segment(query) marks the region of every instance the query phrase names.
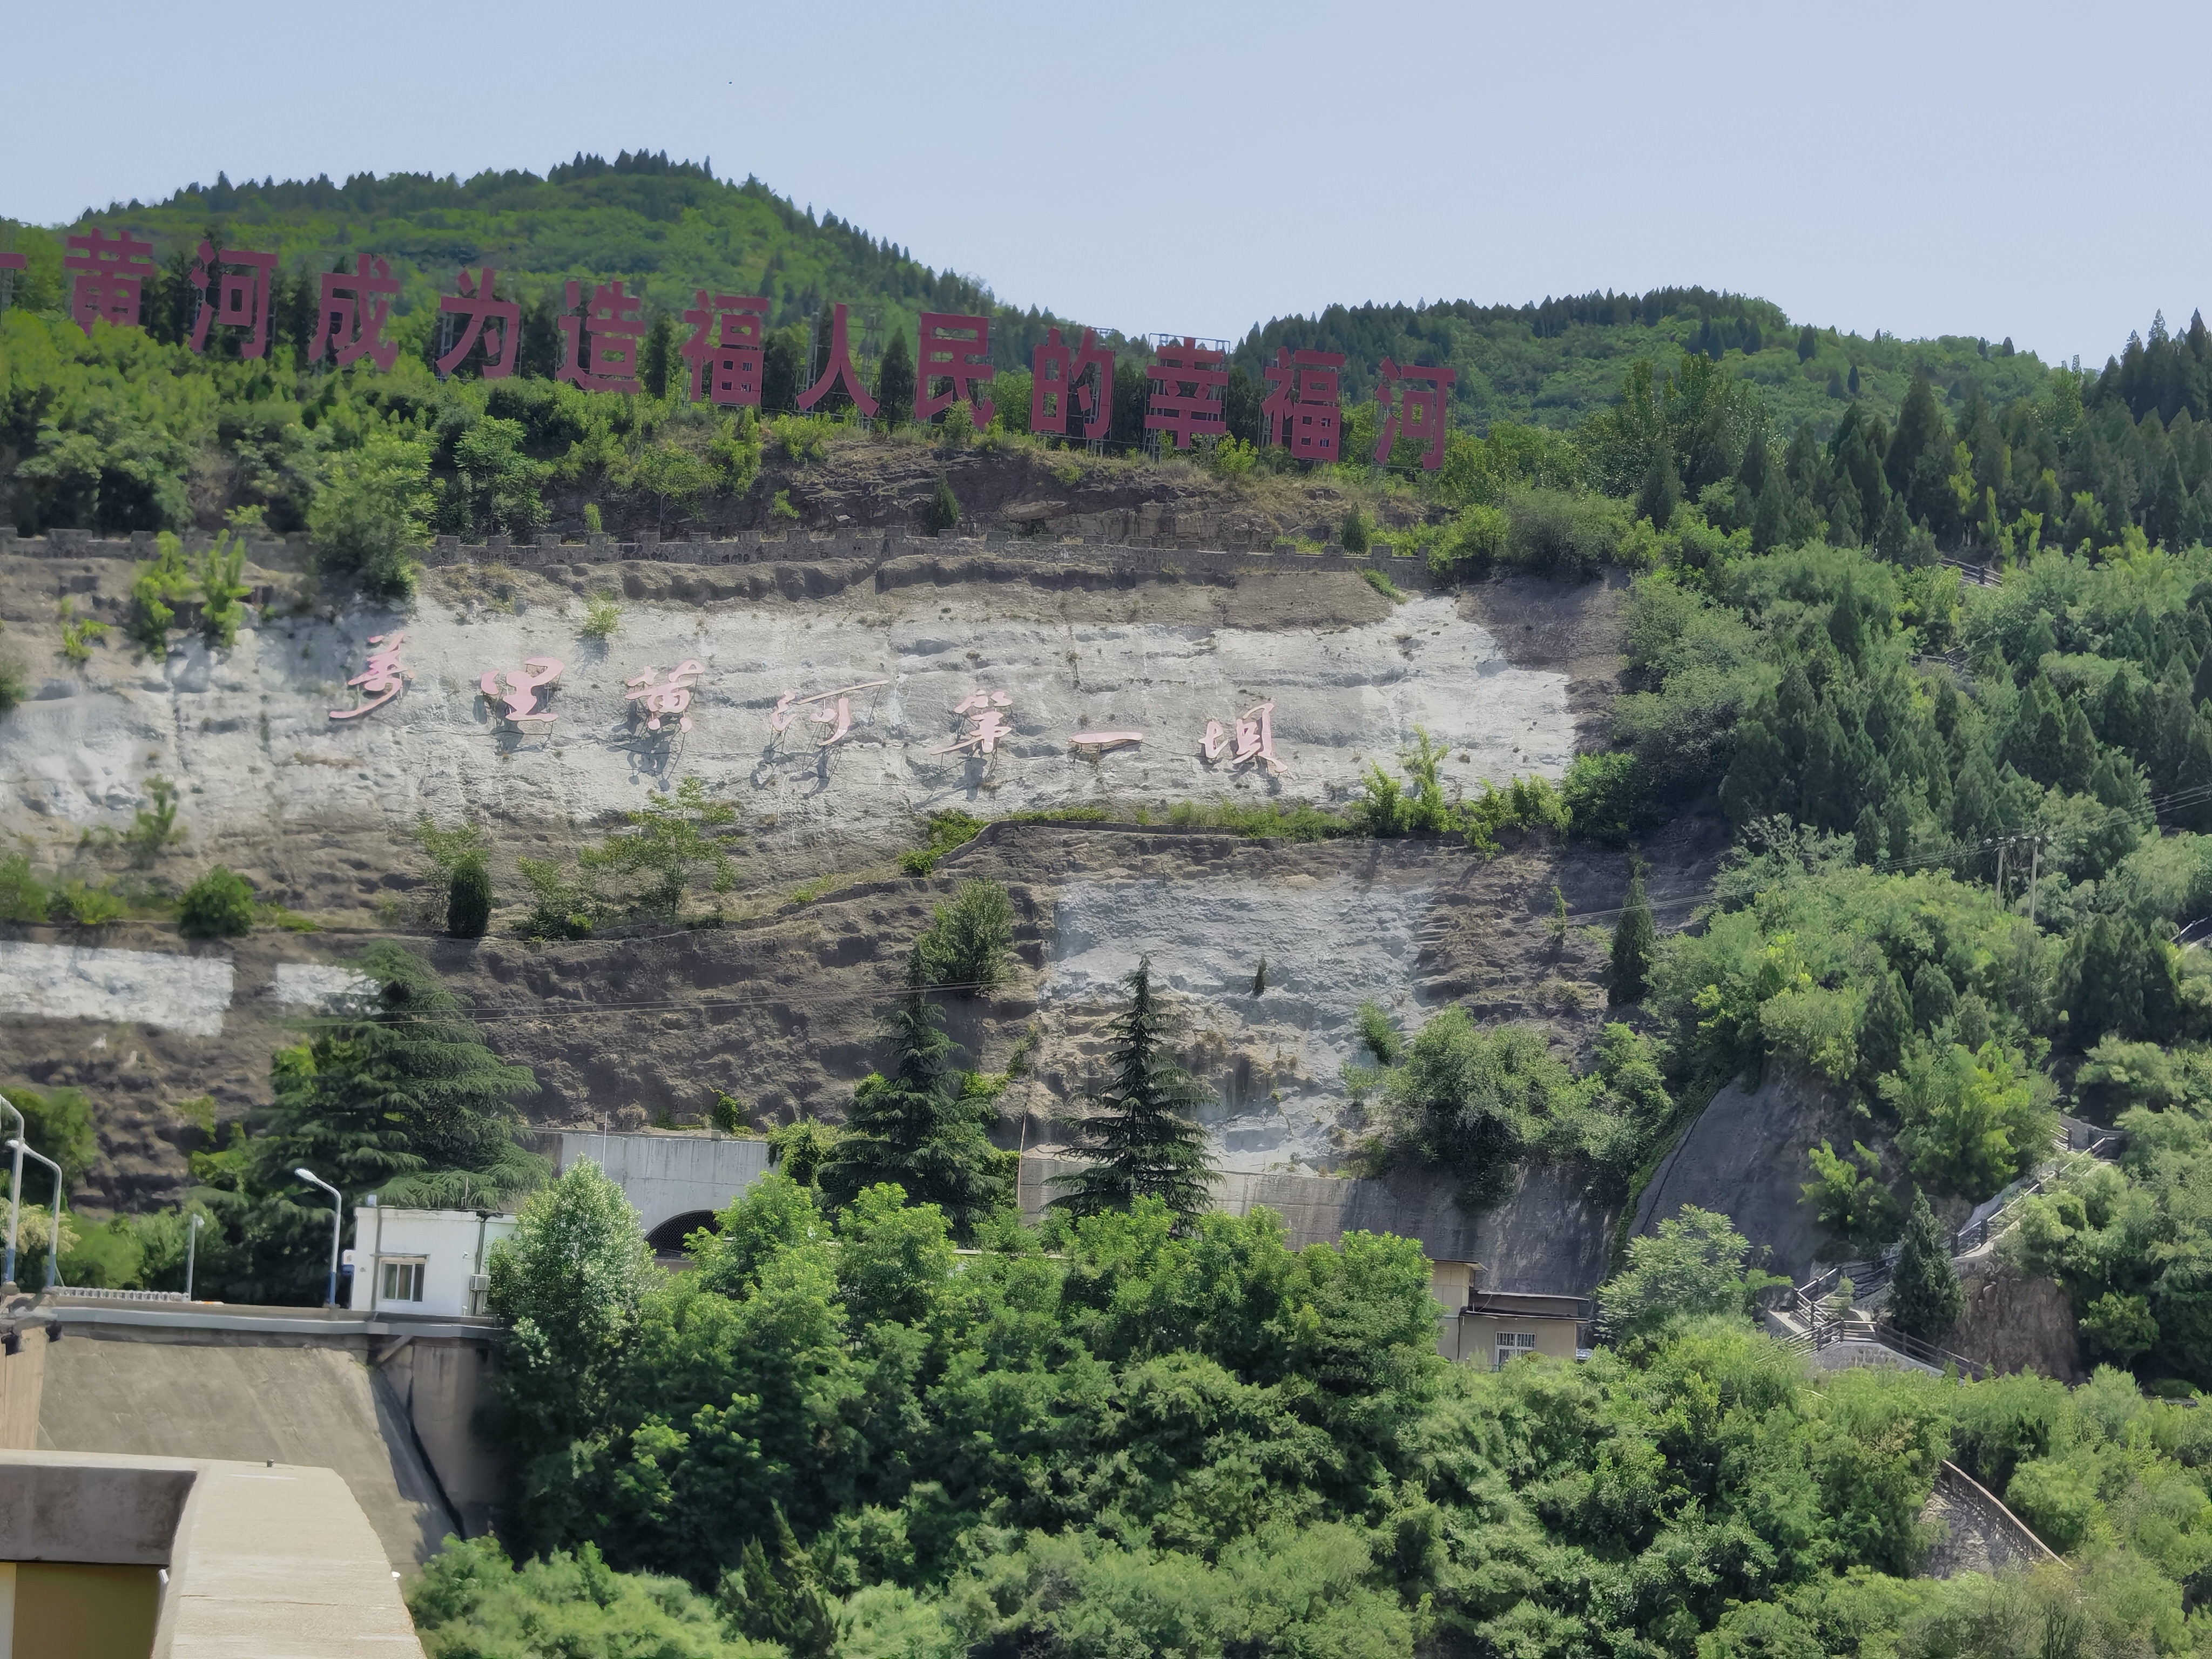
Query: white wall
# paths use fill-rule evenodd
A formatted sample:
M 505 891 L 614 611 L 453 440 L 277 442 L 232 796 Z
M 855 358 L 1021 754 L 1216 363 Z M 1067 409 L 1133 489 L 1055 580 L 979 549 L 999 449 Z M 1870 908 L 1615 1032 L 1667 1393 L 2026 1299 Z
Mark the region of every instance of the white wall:
M 356 1245 L 345 1256 L 354 1266 L 349 1306 L 356 1311 L 453 1317 L 482 1315 L 484 1259 L 495 1244 L 515 1232 L 516 1218 L 507 1214 L 482 1218 L 473 1211 L 427 1211 L 363 1205 L 356 1208 Z M 419 1261 L 425 1265 L 421 1300 L 392 1301 L 381 1296 L 381 1263 Z
M 665 1221 L 685 1213 L 720 1211 L 769 1170 L 769 1147 L 765 1140 L 678 1134 L 623 1133 L 568 1131 L 562 1133 L 557 1165 L 563 1173 L 582 1160 L 595 1162 L 640 1212 L 641 1229 L 648 1234 Z

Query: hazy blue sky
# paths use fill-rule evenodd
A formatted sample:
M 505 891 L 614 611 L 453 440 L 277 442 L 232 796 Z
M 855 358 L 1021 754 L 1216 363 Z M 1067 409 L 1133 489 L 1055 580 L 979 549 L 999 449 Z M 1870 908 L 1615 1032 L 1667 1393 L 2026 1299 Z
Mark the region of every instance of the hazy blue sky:
M 1519 301 L 1555 293 L 1697 283 L 1767 296 L 1797 319 L 1905 334 L 1968 333 L 2098 363 L 2160 307 L 2177 325 L 2212 296 L 2203 108 L 2212 15 L 2203 5 L 1888 4 L 1302 5 L 740 4 L 278 4 L 0 3 L 0 213 L 43 222 L 212 178 L 546 166 L 578 150 L 663 149 L 772 186 L 991 283 L 1000 298 L 1122 328 L 1232 336 L 1273 315 L 1372 299 Z

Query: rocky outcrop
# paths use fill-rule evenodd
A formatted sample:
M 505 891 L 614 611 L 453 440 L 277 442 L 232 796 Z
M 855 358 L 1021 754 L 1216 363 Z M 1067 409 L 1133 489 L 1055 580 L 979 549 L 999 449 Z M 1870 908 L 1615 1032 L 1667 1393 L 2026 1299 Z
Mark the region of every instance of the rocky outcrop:
M 2088 1370 L 2070 1297 L 2063 1286 L 2051 1279 L 2026 1277 L 1992 1246 L 1986 1246 L 1957 1262 L 1965 1297 L 1961 1316 L 1942 1346 L 2000 1372 L 2032 1371 L 2072 1384 L 2086 1380 Z
M 1648 1234 L 1686 1204 L 1726 1214 L 1751 1243 L 1767 1251 L 1765 1267 L 1801 1284 L 1816 1270 L 1814 1254 L 1823 1239 L 1802 1188 L 1811 1175 L 1807 1154 L 1824 1140 L 1838 1146 L 1849 1143 L 1855 1129 L 1847 1104 L 1838 1092 L 1772 1066 L 1756 1090 L 1733 1081 L 1718 1091 L 1660 1166 L 1640 1197 L 1633 1224 L 1637 1234 Z

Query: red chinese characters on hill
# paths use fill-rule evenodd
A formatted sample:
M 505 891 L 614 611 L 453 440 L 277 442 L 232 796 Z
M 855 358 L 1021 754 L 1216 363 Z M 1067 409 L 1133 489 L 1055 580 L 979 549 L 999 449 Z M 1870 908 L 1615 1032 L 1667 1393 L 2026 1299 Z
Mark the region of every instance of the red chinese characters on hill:
M 1146 430 L 1170 434 L 1176 449 L 1188 449 L 1197 438 L 1223 436 L 1226 431 L 1226 392 L 1229 379 L 1224 349 L 1198 347 L 1194 337 L 1187 337 L 1179 342 L 1162 343 L 1146 372 L 1153 383 L 1145 423 Z
M 127 230 L 111 236 L 95 226 L 83 234 L 67 237 L 64 270 L 72 275 L 70 311 L 72 319 L 88 337 L 94 321 L 106 321 L 116 326 L 137 326 L 140 323 L 143 283 L 155 275 L 151 243 L 133 238 Z
M 191 286 L 203 298 L 186 342 L 194 353 L 204 353 L 211 325 L 239 330 L 247 337 L 240 342 L 240 356 L 247 360 L 265 356 L 269 343 L 272 282 L 278 256 L 234 249 L 217 250 L 208 240 L 200 241 L 190 275 Z
M 864 416 L 873 416 L 878 411 L 878 401 L 867 392 L 851 354 L 848 333 L 848 305 L 841 302 L 834 305 L 831 337 L 827 364 L 820 379 L 798 398 L 799 409 L 810 412 L 836 386 L 843 385 L 854 405 Z
M 436 361 L 439 375 L 450 375 L 463 365 L 481 341 L 485 354 L 481 375 L 487 380 L 502 379 L 513 374 L 519 354 L 520 306 L 516 301 L 495 298 L 496 269 L 486 264 L 474 280 L 465 267 L 458 273 L 457 295 L 441 296 L 440 312 L 466 317 L 466 325 L 456 343 Z M 493 332 L 487 334 L 487 325 L 493 325 Z
M 398 344 L 383 337 L 392 301 L 401 285 L 383 258 L 363 253 L 357 257 L 354 272 L 326 272 L 320 278 L 320 318 L 307 354 L 308 362 L 320 362 L 327 349 L 332 351 L 335 366 L 343 368 L 366 356 L 380 370 L 389 371 L 396 362 Z
M 1103 439 L 1110 428 L 1114 373 L 1113 352 L 1097 343 L 1094 330 L 1085 327 L 1079 347 L 1073 351 L 1062 341 L 1060 330 L 1054 326 L 1033 352 L 1030 432 L 1072 436 L 1072 422 L 1081 420 L 1080 435 L 1088 441 Z
M 978 431 L 987 427 L 995 412 L 995 404 L 987 398 L 976 398 L 974 387 L 992 379 L 995 371 L 989 360 L 989 319 L 983 316 L 923 312 L 920 318 L 914 416 L 918 423 L 927 423 L 957 400 L 970 403 L 972 424 Z M 941 383 L 944 390 L 933 390 Z
M 765 297 L 718 295 L 711 299 L 704 289 L 696 291 L 694 307 L 681 314 L 695 331 L 681 352 L 693 364 L 692 398 L 722 404 L 759 408 L 762 397 L 765 323 L 770 303 Z
M 1396 441 L 1402 437 L 1423 445 L 1422 467 L 1431 471 L 1442 467 L 1446 449 L 1448 391 L 1455 380 L 1455 369 L 1397 364 L 1387 355 L 1381 363 L 1375 396 L 1383 415 L 1374 456 L 1375 465 L 1387 465 Z
M 565 342 L 564 362 L 556 377 L 585 390 L 635 394 L 641 389 L 636 375 L 639 345 L 646 331 L 641 297 L 625 294 L 623 279 L 594 286 L 587 313 L 578 315 L 581 283 L 573 278 L 565 284 L 564 310 L 558 321 Z
M 1340 373 L 1346 361 L 1344 354 L 1310 349 L 1278 349 L 1275 362 L 1262 370 L 1270 390 L 1261 406 L 1264 445 L 1288 447 L 1296 459 L 1332 463 L 1340 459 Z

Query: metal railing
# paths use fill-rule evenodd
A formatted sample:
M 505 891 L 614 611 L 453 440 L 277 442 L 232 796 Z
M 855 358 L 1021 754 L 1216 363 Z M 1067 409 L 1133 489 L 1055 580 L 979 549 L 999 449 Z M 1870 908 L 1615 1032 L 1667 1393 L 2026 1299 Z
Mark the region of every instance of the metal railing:
M 1988 1366 L 1879 1321 L 1847 1316 L 1826 1314 L 1814 1310 L 1803 1334 L 1788 1340 L 1788 1345 L 1803 1352 L 1815 1352 L 1840 1342 L 1855 1341 L 1879 1346 L 1938 1370 L 1955 1370 L 1961 1377 L 1981 1381 L 1993 1374 Z
M 56 1288 L 55 1299 L 75 1302 L 89 1301 L 116 1303 L 184 1304 L 190 1299 L 181 1291 L 113 1289 L 70 1286 Z

